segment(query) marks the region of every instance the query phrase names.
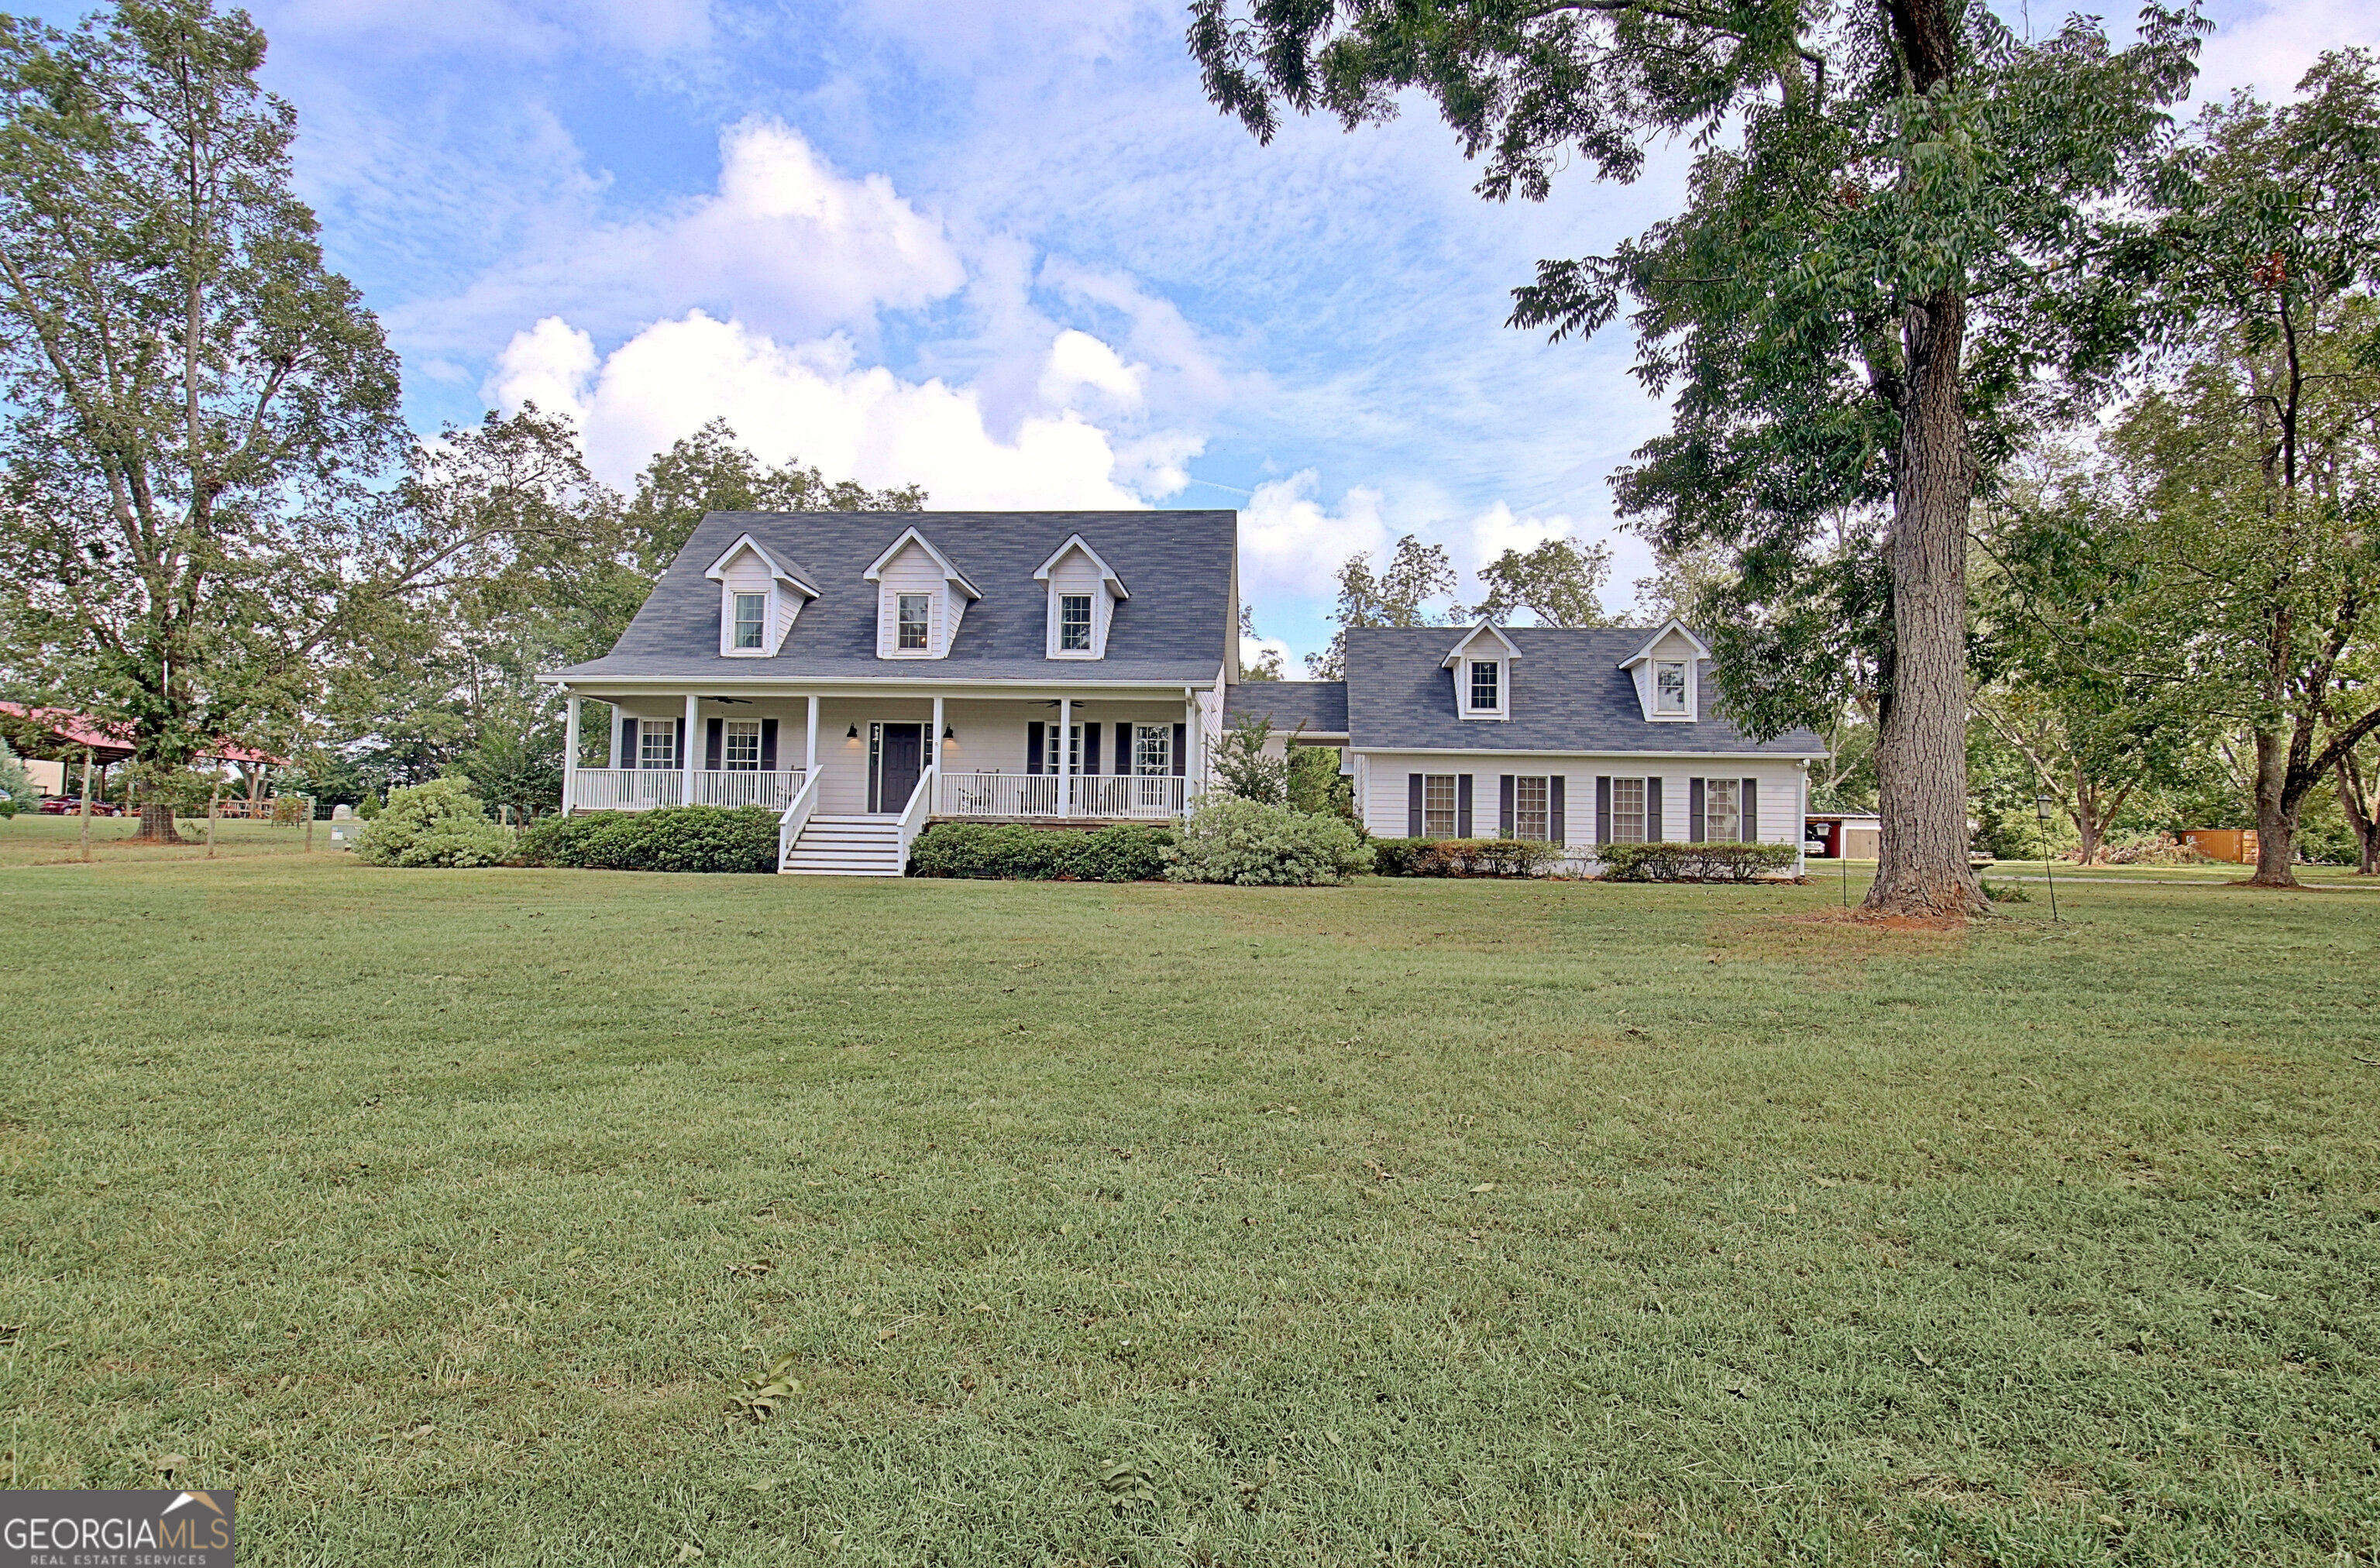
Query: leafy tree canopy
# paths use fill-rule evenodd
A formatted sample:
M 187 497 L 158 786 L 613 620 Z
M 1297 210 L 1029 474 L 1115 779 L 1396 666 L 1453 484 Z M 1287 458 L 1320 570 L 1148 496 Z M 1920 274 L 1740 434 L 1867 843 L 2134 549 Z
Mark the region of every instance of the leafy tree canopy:
M 827 480 L 817 467 L 803 467 L 797 459 L 771 468 L 744 447 L 723 418 L 715 418 L 650 459 L 625 510 L 628 544 L 643 571 L 656 577 L 665 568 L 707 511 L 920 511 L 927 493 L 915 484 L 871 491 L 850 480 Z
M 1593 627 L 1614 624 L 1602 606 L 1598 592 L 1611 571 L 1609 547 L 1600 543 L 1582 545 L 1577 540 L 1565 538 L 1546 541 L 1525 553 L 1509 548 L 1477 574 L 1487 595 L 1467 614 L 1474 618 L 1503 623 L 1524 612 L 1540 626 L 1562 627 Z

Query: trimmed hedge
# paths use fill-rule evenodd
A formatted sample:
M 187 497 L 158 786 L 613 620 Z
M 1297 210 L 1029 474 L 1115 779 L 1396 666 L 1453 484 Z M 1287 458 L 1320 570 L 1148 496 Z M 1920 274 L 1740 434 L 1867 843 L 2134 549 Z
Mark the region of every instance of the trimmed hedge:
M 778 869 L 778 814 L 759 807 L 734 808 L 698 806 L 657 809 L 639 813 L 604 812 L 549 819 L 526 832 L 520 841 L 520 860 L 525 865 L 622 870 L 716 873 L 774 873 Z
M 1708 843 L 1662 842 L 1646 844 L 1606 844 L 1597 849 L 1607 880 L 1627 881 L 1749 881 L 1795 864 L 1798 851 L 1793 844 Z
M 1022 824 L 992 825 L 946 822 L 932 825 L 913 844 L 909 872 L 917 876 L 950 878 L 1123 881 L 1149 880 L 1163 876 L 1168 852 L 1176 840 L 1169 827 L 1116 824 L 1091 831 L 1033 827 Z
M 1172 881 L 1253 885 L 1325 885 L 1343 882 L 1350 874 L 1370 868 L 1372 849 L 1342 818 L 1305 813 L 1252 800 L 1210 797 L 1186 819 L 1166 875 Z
M 492 866 L 504 862 L 516 852 L 512 831 L 485 818 L 483 806 L 466 779 L 444 778 L 391 791 L 388 806 L 360 834 L 354 849 L 358 861 L 382 867 L 455 869 Z
M 1378 875 L 1405 877 L 1536 877 L 1548 874 L 1564 857 L 1563 846 L 1548 842 L 1510 839 L 1451 839 L 1388 838 L 1372 840 L 1374 870 Z

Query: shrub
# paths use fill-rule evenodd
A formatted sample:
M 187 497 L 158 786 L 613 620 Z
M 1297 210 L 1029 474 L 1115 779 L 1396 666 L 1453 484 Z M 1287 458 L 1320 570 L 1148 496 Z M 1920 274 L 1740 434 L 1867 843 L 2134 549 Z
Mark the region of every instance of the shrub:
M 778 815 L 761 807 L 726 808 L 697 806 L 657 809 L 639 813 L 604 812 L 549 819 L 529 830 L 521 839 L 522 860 L 528 865 L 603 869 L 706 873 L 774 873 L 778 869 Z
M 1209 799 L 1186 818 L 1167 874 L 1171 880 L 1249 885 L 1313 885 L 1337 883 L 1372 865 L 1372 849 L 1347 822 L 1336 818 L 1307 814 L 1254 801 L 1229 797 Z
M 1534 877 L 1547 875 L 1562 860 L 1565 852 L 1560 844 L 1512 839 L 1438 840 L 1401 838 L 1374 840 L 1374 871 L 1384 876 L 1437 877 Z
M 1092 831 L 1043 828 L 1016 824 L 996 826 L 965 823 L 939 823 L 929 828 L 913 845 L 910 873 L 927 877 L 1122 881 L 1153 879 L 1164 873 L 1165 852 L 1176 840 L 1168 827 L 1117 824 Z
M 389 804 L 356 840 L 356 857 L 370 865 L 413 868 L 462 868 L 495 865 L 514 854 L 514 834 L 486 818 L 481 803 L 464 780 L 443 779 L 391 791 Z
M 1791 844 L 1707 843 L 1666 842 L 1647 844 L 1608 844 L 1597 847 L 1606 880 L 1630 881 L 1748 881 L 1793 865 L 1798 852 Z

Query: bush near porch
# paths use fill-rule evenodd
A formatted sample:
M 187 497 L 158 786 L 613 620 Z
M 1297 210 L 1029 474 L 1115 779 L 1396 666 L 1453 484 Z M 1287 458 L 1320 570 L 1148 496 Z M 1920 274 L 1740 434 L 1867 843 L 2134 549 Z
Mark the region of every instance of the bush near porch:
M 1075 881 L 1120 882 L 1152 880 L 1164 875 L 1166 851 L 1177 839 L 1170 827 L 1116 824 L 1096 830 L 945 822 L 929 826 L 913 846 L 909 871 L 915 876 L 945 878 Z
M 638 812 L 601 812 L 549 819 L 528 831 L 521 838 L 519 858 L 533 867 L 713 873 L 774 873 L 779 868 L 778 815 L 761 807 L 727 808 L 693 806 Z
M 1386 877 L 1534 877 L 1546 875 L 1560 862 L 1564 852 L 1560 845 L 1545 842 L 1512 839 L 1463 839 L 1390 838 L 1372 840 L 1374 873 Z
M 1781 870 L 1796 863 L 1797 846 L 1786 844 L 1658 842 L 1647 844 L 1609 844 L 1599 846 L 1597 853 L 1604 867 L 1606 880 L 1624 881 L 1751 881 Z

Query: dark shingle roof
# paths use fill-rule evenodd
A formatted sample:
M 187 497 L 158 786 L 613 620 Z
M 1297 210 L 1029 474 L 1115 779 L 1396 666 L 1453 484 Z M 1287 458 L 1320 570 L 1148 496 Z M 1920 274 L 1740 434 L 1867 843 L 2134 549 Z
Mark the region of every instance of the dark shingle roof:
M 1117 682 L 1212 684 L 1223 663 L 1232 626 L 1231 598 L 1237 518 L 1232 511 L 1148 510 L 1133 512 L 713 513 L 704 517 L 609 655 L 558 672 L 574 680 L 694 678 L 708 682 L 865 676 L 914 681 L 1050 679 L 1071 687 Z M 913 526 L 984 594 L 968 603 L 950 655 L 943 660 L 884 661 L 876 657 L 877 588 L 861 576 L 879 555 Z M 720 656 L 720 591 L 705 570 L 745 532 L 821 594 L 805 605 L 779 651 L 770 659 Z M 1046 585 L 1033 578 L 1035 569 L 1078 532 L 1118 575 L 1133 597 L 1116 604 L 1104 660 L 1054 661 L 1045 658 Z
M 1647 634 L 1643 628 L 1591 629 L 1533 627 L 1505 628 L 1521 655 L 1512 670 L 1508 722 L 1465 721 L 1457 715 L 1453 681 L 1441 662 L 1468 631 L 1461 626 L 1348 629 L 1345 652 L 1351 744 L 1356 748 L 1514 751 L 1726 753 L 1802 757 L 1825 753 L 1815 735 L 1797 730 L 1764 742 L 1751 739 L 1718 713 L 1716 687 L 1706 666 L 1699 694 L 1697 723 L 1658 723 L 1645 721 L 1630 672 L 1617 666 L 1641 648 Z
M 1224 715 L 1227 724 L 1244 717 L 1256 720 L 1269 719 L 1275 732 L 1300 730 L 1308 735 L 1344 735 L 1347 730 L 1347 687 L 1344 682 L 1246 682 L 1227 688 Z

